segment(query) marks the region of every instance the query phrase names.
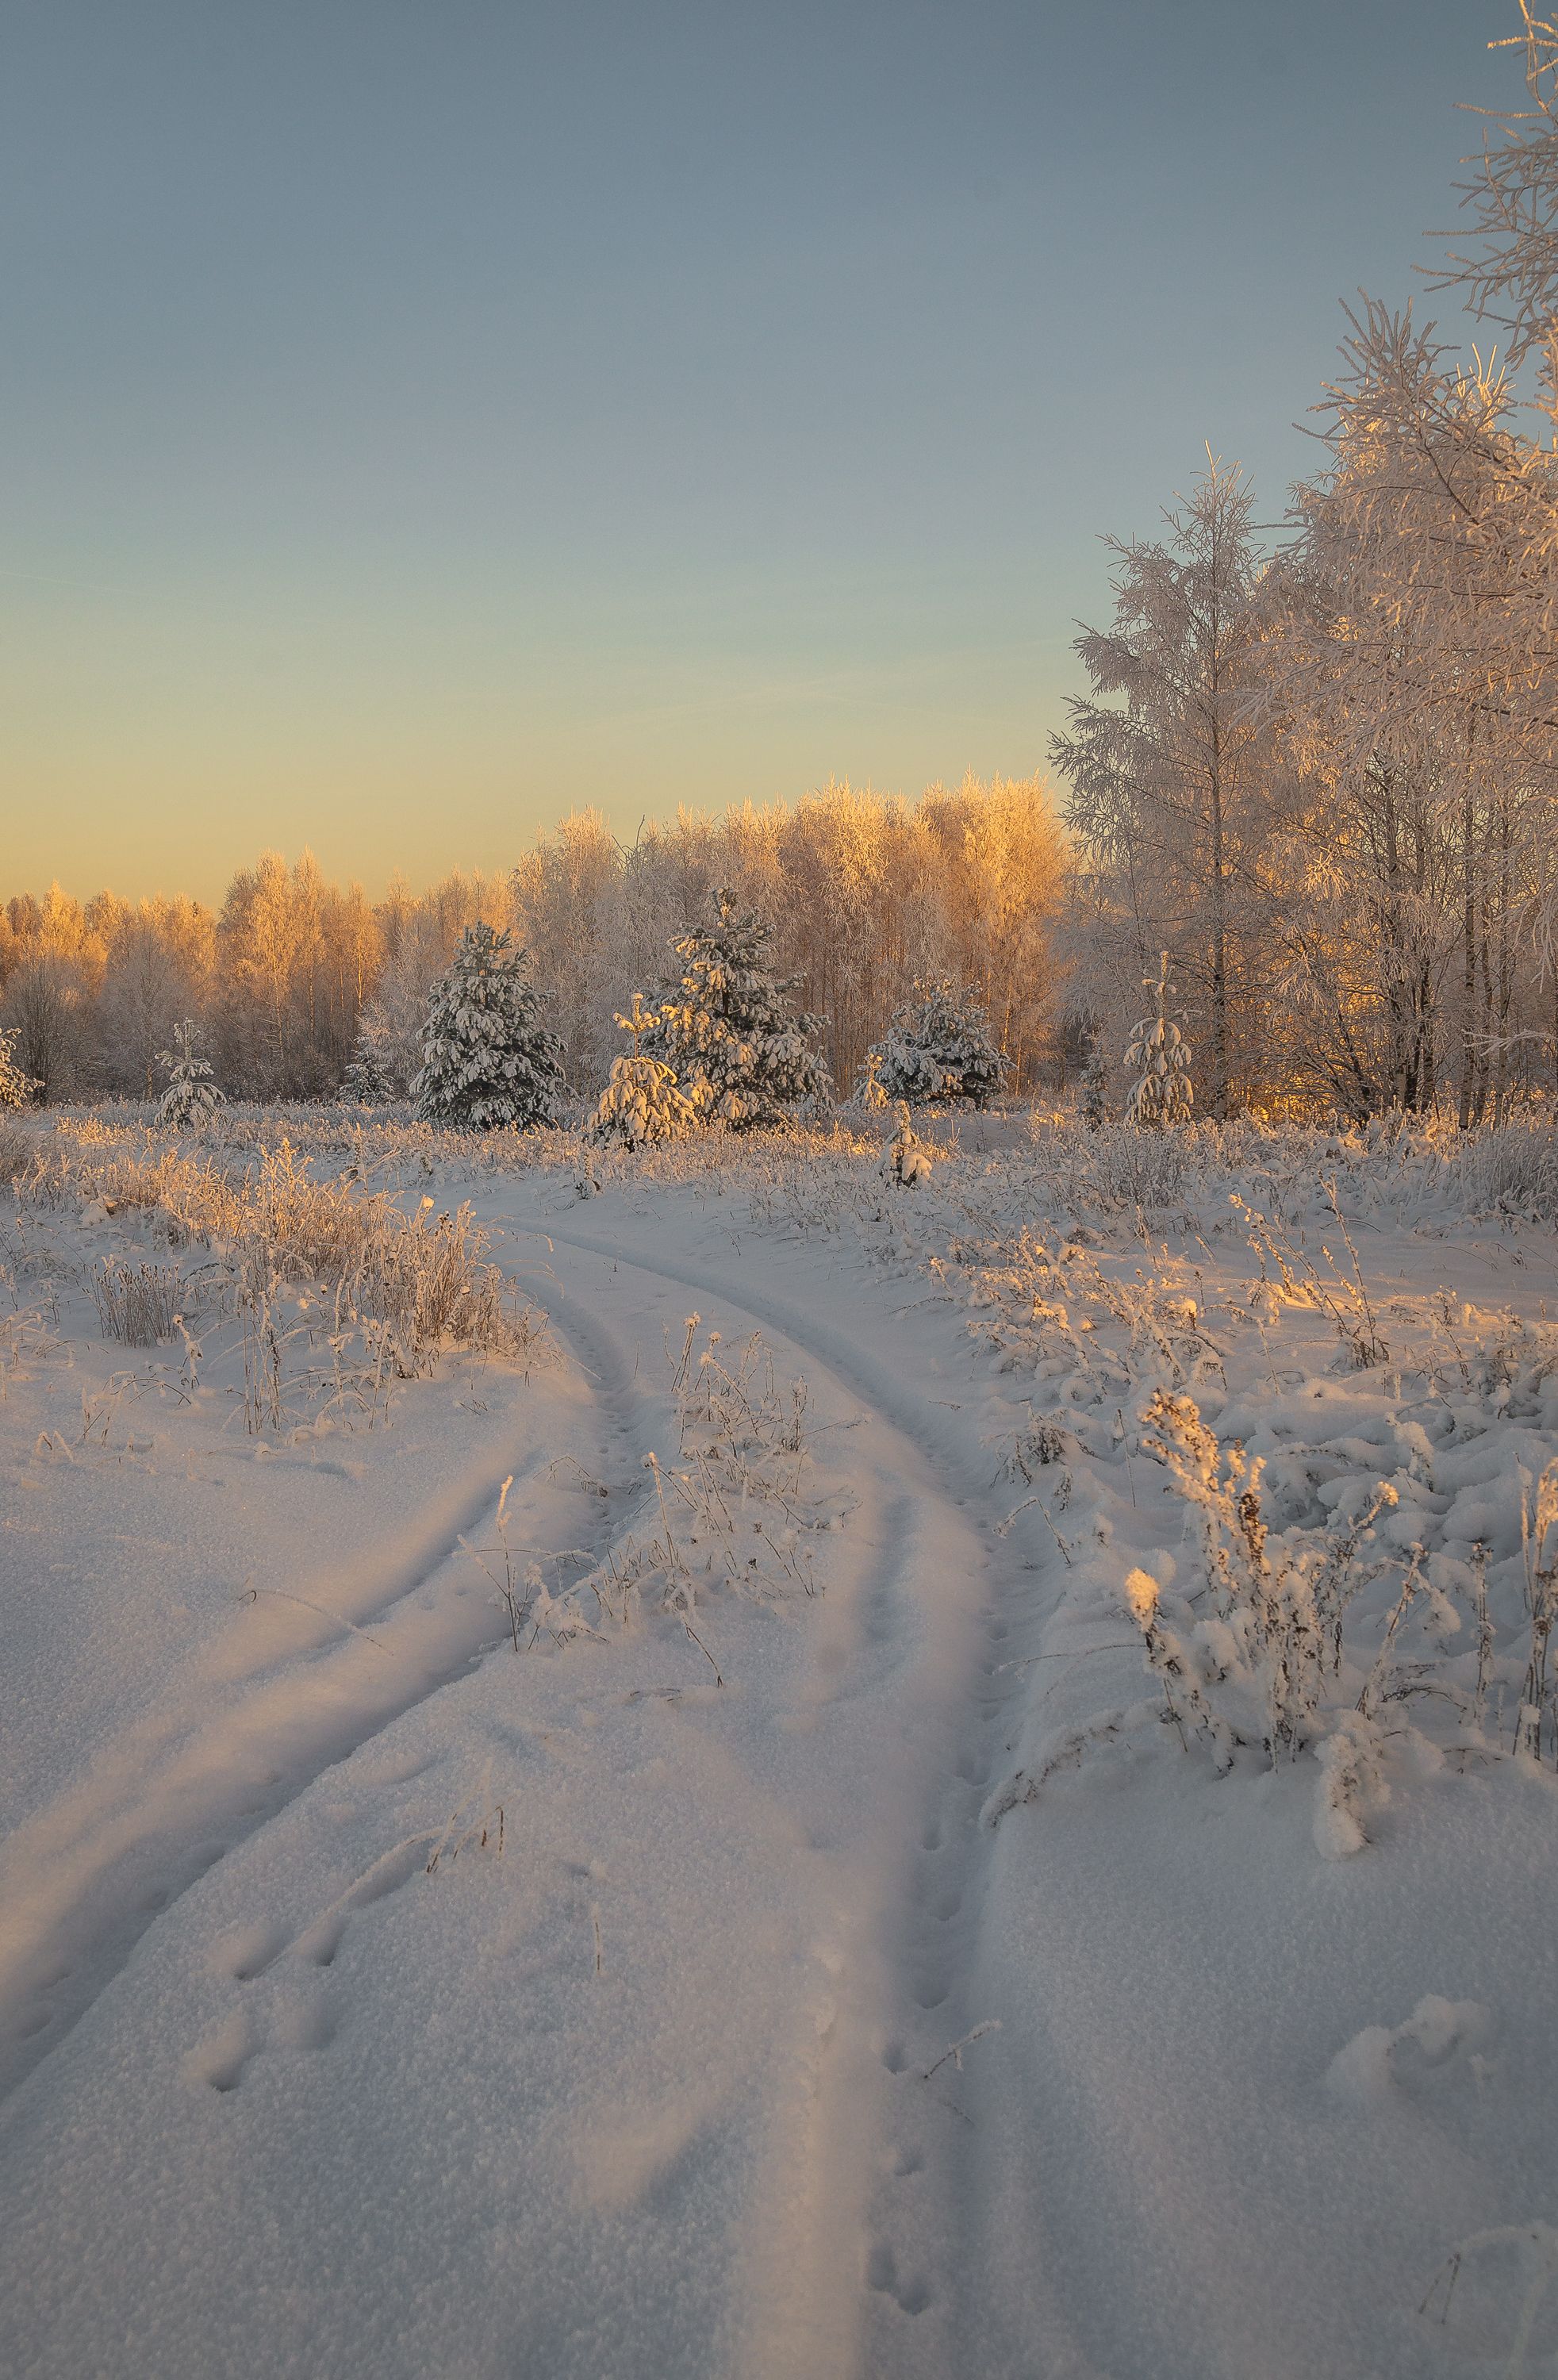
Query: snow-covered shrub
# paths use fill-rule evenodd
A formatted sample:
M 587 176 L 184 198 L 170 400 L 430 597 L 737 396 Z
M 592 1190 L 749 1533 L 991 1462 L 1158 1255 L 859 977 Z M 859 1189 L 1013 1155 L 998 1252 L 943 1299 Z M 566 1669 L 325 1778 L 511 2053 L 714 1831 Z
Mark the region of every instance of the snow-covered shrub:
M 1324 1730 L 1320 1717 L 1326 1681 L 1341 1676 L 1344 1619 L 1347 1605 L 1373 1573 L 1360 1558 L 1377 1519 L 1399 1500 L 1394 1487 L 1379 1480 L 1339 1527 L 1290 1537 L 1273 1560 L 1261 1496 L 1262 1461 L 1248 1457 L 1237 1440 L 1223 1447 L 1190 1396 L 1157 1390 L 1144 1407 L 1143 1451 L 1158 1456 L 1199 1519 L 1211 1610 L 1191 1630 L 1206 1688 L 1220 1688 L 1229 1742 L 1262 1742 L 1272 1760 L 1292 1756 Z M 1416 1575 L 1408 1572 L 1408 1597 Z
M 614 1021 L 632 1037 L 632 1050 L 613 1061 L 607 1084 L 597 1105 L 590 1130 L 596 1140 L 615 1141 L 631 1150 L 682 1136 L 698 1122 L 694 1103 L 682 1093 L 671 1065 L 642 1051 L 641 1041 L 655 1029 L 657 1018 L 643 1010 L 641 994 L 634 992 L 630 1015 L 617 1014 Z
M 15 1055 L 20 1027 L 0 1029 L 0 1110 L 20 1110 L 31 1104 L 38 1091 L 38 1085 L 19 1065 Z
M 869 1052 L 867 1061 L 886 1099 L 915 1105 L 965 1101 L 981 1109 L 1004 1086 L 1009 1062 L 992 1038 L 986 1008 L 974 990 L 943 978 L 916 984 L 912 1002 L 896 1014 L 881 1042 Z
M 453 961 L 432 992 L 424 1031 L 422 1066 L 412 1086 L 420 1116 L 432 1123 L 466 1131 L 553 1123 L 556 1119 L 562 1079 L 559 1042 L 540 1022 L 543 996 L 529 979 L 528 953 L 515 946 L 509 934 L 480 922 L 466 928 Z
M 1132 1122 L 1145 1127 L 1170 1126 L 1189 1121 L 1194 1092 L 1188 1070 L 1191 1052 L 1178 1025 L 1168 1020 L 1165 1008 L 1175 988 L 1168 979 L 1168 953 L 1161 953 L 1158 975 L 1141 979 L 1153 997 L 1153 1012 L 1135 1024 L 1125 1056 L 1125 1064 L 1140 1069 L 1127 1099 L 1127 1114 Z
M 808 1041 L 822 1020 L 797 1012 L 790 998 L 795 984 L 775 978 L 764 960 L 771 928 L 738 908 L 735 894 L 724 890 L 715 896 L 715 916 L 708 925 L 691 929 L 673 944 L 683 971 L 663 986 L 653 1026 L 645 1038 L 644 1053 L 670 1068 L 677 1087 L 704 1123 L 722 1123 L 739 1132 L 781 1123 L 828 1088 L 825 1065 Z
M 214 1082 L 212 1063 L 195 1054 L 193 1020 L 186 1020 L 174 1027 L 174 1050 L 158 1052 L 158 1062 L 168 1073 L 168 1081 L 155 1112 L 155 1121 L 161 1126 L 175 1130 L 199 1130 L 206 1123 L 216 1108 L 224 1102 L 225 1095 Z

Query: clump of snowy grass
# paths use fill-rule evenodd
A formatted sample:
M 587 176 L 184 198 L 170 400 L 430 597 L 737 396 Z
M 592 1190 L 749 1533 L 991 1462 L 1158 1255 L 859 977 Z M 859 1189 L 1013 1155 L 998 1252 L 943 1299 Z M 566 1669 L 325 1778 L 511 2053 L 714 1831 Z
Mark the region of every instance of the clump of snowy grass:
M 1345 1270 L 1338 1264 L 1330 1246 L 1322 1243 L 1319 1250 L 1326 1269 L 1323 1272 L 1305 1248 L 1298 1245 L 1287 1227 L 1248 1206 L 1239 1193 L 1230 1193 L 1230 1203 L 1245 1217 L 1250 1245 L 1260 1264 L 1260 1281 L 1250 1303 L 1263 1317 L 1284 1303 L 1310 1305 L 1327 1314 L 1354 1367 L 1362 1370 L 1389 1360 L 1391 1351 L 1382 1335 L 1353 1237 L 1342 1214 L 1334 1176 L 1321 1183 L 1321 1198 L 1348 1259 Z
M 103 1335 L 133 1346 L 150 1346 L 173 1336 L 186 1300 L 186 1283 L 177 1266 L 152 1262 L 129 1263 L 109 1256 L 89 1275 L 88 1287 L 97 1311 Z
M 542 1323 L 486 1254 L 487 1242 L 468 1206 L 435 1213 L 430 1196 L 408 1214 L 383 1192 L 369 1192 L 347 1181 L 319 1179 L 285 1138 L 239 1171 L 176 1148 L 99 1156 L 91 1144 L 75 1151 L 56 1144 L 37 1162 L 23 1187 L 39 1203 L 79 1198 L 103 1218 L 138 1211 L 173 1245 L 204 1245 L 224 1259 L 240 1308 L 258 1314 L 274 1305 L 283 1286 L 300 1283 L 328 1293 L 332 1329 L 367 1328 L 395 1376 L 408 1378 L 429 1369 L 443 1348 L 453 1345 L 523 1359 L 535 1352 Z M 116 1275 L 110 1286 L 110 1311 L 123 1307 Z M 154 1336 L 171 1335 L 172 1311 Z

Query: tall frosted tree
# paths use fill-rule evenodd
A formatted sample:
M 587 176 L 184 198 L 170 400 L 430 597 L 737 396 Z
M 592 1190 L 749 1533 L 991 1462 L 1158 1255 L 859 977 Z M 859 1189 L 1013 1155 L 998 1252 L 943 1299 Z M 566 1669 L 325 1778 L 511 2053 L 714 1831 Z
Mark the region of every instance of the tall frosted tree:
M 554 1123 L 562 1083 L 559 1044 L 541 1022 L 543 996 L 529 978 L 527 952 L 515 946 L 510 934 L 480 922 L 467 927 L 450 966 L 432 990 L 424 1031 L 422 1066 L 412 1086 L 420 1118 L 436 1124 L 468 1131 Z
M 655 1024 L 643 1041 L 644 1054 L 668 1066 L 701 1121 L 747 1129 L 780 1123 L 804 1101 L 827 1094 L 827 1072 L 808 1037 L 822 1030 L 822 1020 L 797 1011 L 791 997 L 794 983 L 775 978 L 765 958 L 771 928 L 740 907 L 732 892 L 717 892 L 712 920 L 685 933 L 673 945 L 682 971 L 662 986 Z
M 1262 864 L 1287 780 L 1272 731 L 1250 698 L 1260 686 L 1260 643 L 1257 595 L 1261 565 L 1250 522 L 1251 489 L 1242 471 L 1211 462 L 1187 499 L 1164 513 L 1167 538 L 1154 542 L 1106 540 L 1116 558 L 1114 621 L 1107 630 L 1085 629 L 1076 645 L 1094 691 L 1071 703 L 1069 732 L 1053 739 L 1053 759 L 1071 787 L 1067 813 L 1098 906 L 1091 956 L 1107 977 L 1110 1004 L 1119 1003 L 1128 960 L 1145 967 L 1165 940 L 1179 949 L 1186 982 L 1199 995 L 1207 1018 L 1208 1109 L 1226 1115 L 1248 1070 L 1239 1044 L 1254 1038 L 1272 900 Z

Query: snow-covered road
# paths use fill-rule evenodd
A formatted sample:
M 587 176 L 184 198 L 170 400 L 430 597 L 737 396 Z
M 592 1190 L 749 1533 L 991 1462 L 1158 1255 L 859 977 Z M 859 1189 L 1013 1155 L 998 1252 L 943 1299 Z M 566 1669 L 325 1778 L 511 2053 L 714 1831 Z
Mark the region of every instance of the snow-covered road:
M 1337 2380 L 1497 2371 L 1539 2234 L 1468 2260 L 1453 2324 L 1418 2313 L 1448 2252 L 1472 2232 L 1551 2219 L 1558 2074 L 1547 2010 L 1554 1860 L 1551 1774 L 1424 1775 L 1375 1850 L 1338 1864 L 1313 1847 L 1314 1771 L 1225 1779 L 1133 1707 L 1152 1695 L 1115 1575 L 1148 1556 L 1171 1577 L 1184 1516 L 1155 1473 L 1075 1451 L 1060 1519 L 1000 1474 L 1016 1398 L 922 1270 L 881 1269 L 841 1237 L 768 1234 L 685 1186 L 578 1203 L 534 1177 L 482 1193 L 497 1256 L 548 1314 L 557 1360 L 523 1376 L 471 1365 L 408 1389 L 391 1427 L 255 1451 L 201 1407 L 55 1460 L 50 1424 L 81 1388 L 42 1368 L 6 1401 L 5 1786 L 15 1822 L 0 1854 L 0 2143 L 6 2371 L 36 2375 L 526 2375 L 526 2380 Z M 689 1627 L 673 1609 L 516 1653 L 490 1571 L 506 1548 L 553 1585 L 627 1557 L 655 1524 L 656 1473 L 678 1460 L 676 1362 L 692 1312 L 727 1351 L 759 1331 L 781 1381 L 804 1378 L 816 1512 L 809 1593 L 705 1595 Z M 1125 1716 L 1035 1799 L 1026 1786 L 1045 1728 L 1105 1710 Z M 1512 1912 L 1534 1929 L 1537 1957 L 1512 1949 Z

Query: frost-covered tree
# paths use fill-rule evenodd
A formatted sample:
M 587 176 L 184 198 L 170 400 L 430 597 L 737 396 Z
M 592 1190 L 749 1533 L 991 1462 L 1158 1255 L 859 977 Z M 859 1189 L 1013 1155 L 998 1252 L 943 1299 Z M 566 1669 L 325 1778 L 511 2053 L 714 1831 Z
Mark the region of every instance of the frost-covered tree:
M 188 1019 L 174 1026 L 174 1049 L 158 1052 L 158 1062 L 169 1077 L 154 1115 L 157 1124 L 176 1130 L 199 1130 L 225 1098 L 214 1081 L 212 1064 L 195 1052 L 195 1023 Z
M 870 1054 L 884 1098 L 914 1105 L 967 1101 L 981 1109 L 1004 1087 L 1008 1062 L 993 1039 L 985 1005 L 972 990 L 943 979 L 916 984 L 913 1001 L 897 1014 L 884 1037 Z
M 1125 1054 L 1125 1064 L 1138 1069 L 1138 1078 L 1128 1096 L 1126 1112 L 1131 1121 L 1145 1127 L 1171 1126 L 1189 1120 L 1194 1093 L 1188 1070 L 1191 1052 L 1178 1025 L 1169 1020 L 1166 1006 L 1175 989 L 1168 979 L 1168 953 L 1162 952 L 1156 974 L 1143 978 L 1143 985 L 1152 996 L 1152 1014 L 1138 1021 Z
M 515 946 L 509 934 L 480 922 L 466 928 L 454 960 L 432 992 L 423 1037 L 423 1063 L 412 1086 L 422 1120 L 466 1131 L 514 1126 L 524 1128 L 555 1122 L 562 1078 L 558 1042 L 540 1022 L 543 996 L 529 978 L 527 951 Z
M 16 1051 L 19 1036 L 18 1028 L 0 1029 L 0 1109 L 20 1110 L 30 1104 L 37 1092 L 37 1085 L 18 1062 Z
M 632 1037 L 632 1050 L 615 1059 L 592 1121 L 591 1135 L 601 1142 L 615 1141 L 630 1149 L 679 1137 L 697 1123 L 697 1110 L 680 1089 L 671 1066 L 641 1050 L 641 1041 L 656 1028 L 656 1016 L 643 1009 L 641 993 L 634 992 L 631 1014 L 616 1015 L 615 1023 Z
M 771 928 L 740 907 L 732 892 L 717 892 L 712 920 L 683 934 L 672 945 L 681 964 L 680 977 L 663 983 L 654 1024 L 644 1040 L 644 1053 L 668 1066 L 701 1121 L 746 1129 L 780 1123 L 804 1102 L 826 1095 L 827 1071 L 807 1038 L 822 1029 L 822 1020 L 797 1011 L 791 999 L 792 982 L 776 979 L 765 960 Z

